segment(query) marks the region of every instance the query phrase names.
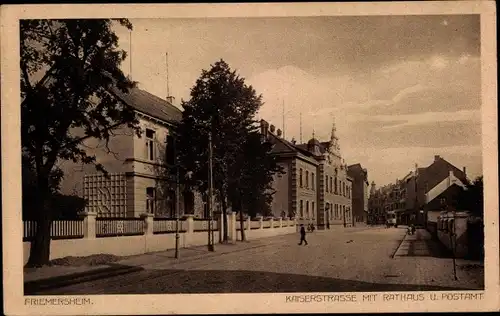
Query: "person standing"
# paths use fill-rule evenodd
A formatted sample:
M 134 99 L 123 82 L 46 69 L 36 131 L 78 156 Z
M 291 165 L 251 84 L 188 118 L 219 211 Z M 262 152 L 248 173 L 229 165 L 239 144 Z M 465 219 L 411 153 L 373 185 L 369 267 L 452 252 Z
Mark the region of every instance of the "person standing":
M 302 245 L 303 242 L 305 242 L 305 245 L 308 245 L 308 242 L 306 240 L 305 235 L 306 237 L 306 232 L 304 227 L 302 223 L 301 225 L 300 232 L 301 237 L 299 245 Z

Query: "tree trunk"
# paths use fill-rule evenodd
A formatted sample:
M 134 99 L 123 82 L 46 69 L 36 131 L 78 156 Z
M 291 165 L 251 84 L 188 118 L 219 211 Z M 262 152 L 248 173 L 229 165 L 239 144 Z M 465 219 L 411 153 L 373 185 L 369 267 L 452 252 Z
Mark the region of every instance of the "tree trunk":
M 44 216 L 38 218 L 36 222 L 36 233 L 32 242 L 31 243 L 30 254 L 29 259 L 27 265 L 29 267 L 39 267 L 44 265 L 48 265 L 50 261 L 50 236 L 51 220 L 48 216 Z
M 243 216 L 243 212 L 241 206 L 240 208 L 240 223 L 241 239 L 242 241 L 246 241 L 245 234 L 244 221 Z
M 41 208 L 37 211 L 36 222 L 36 232 L 34 238 L 31 243 L 30 252 L 30 256 L 28 260 L 27 266 L 34 267 L 38 267 L 49 264 L 50 260 L 50 230 L 52 222 L 51 209 L 49 205 L 47 205 L 50 196 L 49 187 L 49 176 L 42 172 L 41 173 L 41 168 L 37 168 L 37 184 L 35 196 L 36 202 L 35 204 Z

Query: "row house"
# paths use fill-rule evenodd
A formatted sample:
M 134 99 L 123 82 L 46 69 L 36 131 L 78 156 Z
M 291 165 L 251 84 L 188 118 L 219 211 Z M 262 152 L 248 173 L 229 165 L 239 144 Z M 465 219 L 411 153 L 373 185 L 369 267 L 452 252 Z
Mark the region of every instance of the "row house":
M 423 168 L 416 166 L 414 171 L 409 172 L 404 178 L 379 189 L 375 189 L 375 184 L 372 182 L 372 191 L 370 197 L 370 209 L 379 213 L 381 209 L 385 212 L 392 211 L 396 212 L 398 224 L 407 225 L 411 223 L 424 226 L 428 220 L 428 211 L 436 208 L 435 202 L 441 199 L 445 196 L 450 199 L 460 193 L 460 189 L 456 187 L 464 187 L 468 182 L 466 174 L 466 169 L 461 170 L 456 167 L 438 155 L 434 155 L 434 161 L 428 166 Z
M 163 99 L 137 88 L 131 88 L 127 94 L 115 88 L 110 91 L 124 105 L 133 108 L 137 116 L 142 135 L 138 136 L 129 128 L 125 126 L 116 129 L 107 144 L 94 139 L 87 140 L 85 144 L 87 152 L 96 156 L 97 161 L 103 164 L 106 170 L 110 173 L 110 177 L 106 177 L 89 165 L 79 165 L 66 161 L 61 164 L 66 175 L 62 183 L 62 190 L 80 196 L 88 200 L 87 211 L 96 212 L 99 217 L 137 217 L 144 213 L 150 213 L 162 217 L 175 217 L 178 198 L 180 215 L 193 214 L 199 217 L 206 216 L 206 207 L 201 195 L 181 186 L 180 197 L 176 197 L 176 174 L 173 167 L 175 162 L 174 152 L 175 128 L 182 118 L 182 113 L 173 103 L 173 97 Z M 180 175 L 181 183 L 187 175 Z
M 368 208 L 369 190 L 368 174 L 367 169 L 364 168 L 358 163 L 353 165 L 348 166 L 348 175 L 353 179 L 352 186 L 352 206 L 354 221 L 354 223 L 367 223 Z
M 273 145 L 272 154 L 276 156 L 279 164 L 283 167 L 284 173 L 275 175 L 273 183 L 274 194 L 272 205 L 272 209 L 275 216 L 299 217 L 302 224 L 314 224 L 320 229 L 328 229 L 335 225 L 348 227 L 353 225 L 352 202 L 352 180 L 347 173 L 347 167 L 340 155 L 340 150 L 335 132 L 335 126 L 333 126 L 330 141 L 321 142 L 314 137 L 305 144 L 297 144 L 294 140 L 290 141 L 283 139 L 281 129 L 276 131 L 274 126 L 263 120 L 261 120 L 261 132 Z

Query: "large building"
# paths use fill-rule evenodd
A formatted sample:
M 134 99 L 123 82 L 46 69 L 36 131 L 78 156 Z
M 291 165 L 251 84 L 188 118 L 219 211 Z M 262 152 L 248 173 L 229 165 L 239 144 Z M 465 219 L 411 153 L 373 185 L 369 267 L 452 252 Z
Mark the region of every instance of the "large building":
M 140 137 L 128 127 L 123 127 L 114 131 L 107 145 L 95 139 L 88 139 L 85 144 L 87 152 L 94 155 L 110 174 L 109 178 L 98 172 L 90 165 L 77 165 L 69 161 L 63 162 L 62 167 L 65 172 L 65 177 L 61 187 L 65 192 L 75 194 L 83 197 L 88 200 L 87 210 L 95 212 L 102 217 L 137 217 L 144 213 L 152 213 L 156 216 L 171 217 L 176 216 L 176 199 L 175 174 L 171 166 L 174 160 L 172 146 L 174 137 L 173 128 L 182 118 L 182 112 L 173 105 L 173 98 L 162 99 L 138 88 L 132 88 L 127 94 L 115 89 L 111 92 L 124 104 L 133 108 L 137 116 L 142 133 Z M 188 190 L 180 189 L 179 214 L 194 214 L 198 216 L 204 216 L 204 205 L 201 195 Z
M 285 174 L 276 174 L 273 185 L 276 192 L 273 197 L 272 208 L 274 216 L 283 216 L 298 217 L 302 223 L 313 223 L 320 229 L 327 229 L 336 226 L 351 227 L 353 223 L 352 206 L 352 180 L 347 173 L 347 166 L 341 156 L 335 126 L 332 129 L 330 140 L 321 142 L 314 137 L 304 144 L 298 144 L 294 141 L 288 141 L 283 138 L 280 130 L 275 131 L 275 127 L 263 120 L 261 120 L 261 132 L 274 146 L 272 152 L 278 158 L 278 162 L 283 168 Z
M 353 165 L 348 166 L 347 173 L 352 179 L 352 203 L 353 219 L 354 223 L 367 223 L 368 208 L 369 190 L 368 174 L 367 169 L 364 168 L 358 163 Z

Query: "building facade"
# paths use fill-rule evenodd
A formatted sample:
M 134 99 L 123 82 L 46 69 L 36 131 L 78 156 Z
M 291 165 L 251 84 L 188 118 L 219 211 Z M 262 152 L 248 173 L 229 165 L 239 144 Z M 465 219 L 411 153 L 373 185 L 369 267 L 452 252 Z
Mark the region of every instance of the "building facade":
M 276 175 L 273 184 L 275 192 L 273 197 L 272 208 L 274 216 L 284 216 L 297 217 L 304 224 L 314 224 L 320 229 L 327 229 L 337 226 L 349 227 L 353 225 L 352 204 L 352 180 L 347 174 L 347 167 L 341 158 L 339 144 L 333 127 L 330 141 L 321 142 L 314 138 L 303 144 L 298 144 L 294 141 L 288 141 L 283 138 L 280 130 L 275 131 L 274 127 L 262 119 L 261 124 L 261 132 L 274 146 L 272 152 L 277 158 L 279 164 L 284 169 L 284 174 Z
M 175 217 L 177 204 L 176 187 L 176 175 L 173 166 L 175 160 L 174 155 L 173 142 L 175 138 L 173 132 L 175 125 L 183 118 L 180 110 L 172 104 L 172 98 L 165 100 L 137 88 L 133 88 L 126 94 L 117 89 L 112 91 L 122 103 L 133 108 L 139 121 L 139 126 L 142 132 L 140 137 L 128 127 L 122 127 L 114 131 L 107 144 L 94 139 L 89 139 L 85 144 L 87 152 L 96 156 L 96 160 L 101 163 L 110 174 L 110 178 L 96 172 L 92 165 L 79 165 L 69 162 L 64 162 L 63 167 L 65 178 L 62 183 L 62 189 L 66 192 L 81 196 L 87 200 L 87 210 L 95 212 L 101 217 L 138 217 L 144 213 L 150 213 L 160 217 Z M 199 217 L 204 216 L 204 205 L 201 195 L 186 189 L 181 184 L 179 199 L 179 214 L 193 214 Z M 180 183 L 186 175 L 180 175 Z
M 377 189 L 372 182 L 372 191 L 370 197 L 370 212 L 375 212 L 380 216 L 380 212 L 395 211 L 398 224 L 405 225 L 414 224 L 424 226 L 427 221 L 427 213 L 430 201 L 429 197 L 433 190 L 441 184 L 452 178 L 456 179 L 456 183 L 465 185 L 468 182 L 465 167 L 462 171 L 438 155 L 434 155 L 434 160 L 429 166 L 422 168 L 415 166 L 415 171 L 411 171 L 402 179 Z M 458 192 L 455 188 L 451 192 Z M 436 207 L 433 204 L 432 208 Z
M 363 168 L 360 163 L 348 166 L 347 172 L 349 176 L 353 179 L 352 186 L 352 203 L 353 219 L 354 223 L 367 223 L 368 211 L 369 188 L 368 175 L 367 169 Z

